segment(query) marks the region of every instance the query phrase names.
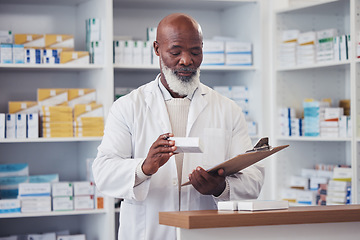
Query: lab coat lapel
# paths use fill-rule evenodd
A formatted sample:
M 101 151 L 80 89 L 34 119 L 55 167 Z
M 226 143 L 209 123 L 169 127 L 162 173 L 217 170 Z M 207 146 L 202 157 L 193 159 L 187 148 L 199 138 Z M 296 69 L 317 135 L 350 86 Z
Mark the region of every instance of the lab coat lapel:
M 190 136 L 189 135 L 194 124 L 197 119 L 206 106 L 207 106 L 208 102 L 205 98 L 204 96 L 206 95 L 207 91 L 207 89 L 203 86 L 205 85 L 200 84 L 198 89 L 196 90 L 192 99 L 189 111 L 188 122 L 187 127 L 186 136 Z
M 145 90 L 145 94 L 146 94 L 145 100 L 149 108 L 152 115 L 153 115 L 154 119 L 158 119 L 158 123 L 159 123 L 162 129 L 163 133 L 171 132 L 171 126 L 168 114 L 164 100 L 164 99 L 160 90 L 158 86 L 158 80 L 154 80 L 150 86 L 149 84 Z

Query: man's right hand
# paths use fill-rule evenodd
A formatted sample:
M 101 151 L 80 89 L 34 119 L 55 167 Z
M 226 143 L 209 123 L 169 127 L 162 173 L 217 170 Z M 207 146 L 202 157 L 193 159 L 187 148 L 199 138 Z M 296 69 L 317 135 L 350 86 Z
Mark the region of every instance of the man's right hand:
M 159 168 L 165 164 L 174 153 L 175 149 L 176 151 L 175 141 L 169 140 L 167 138 L 175 136 L 171 133 L 167 133 L 159 136 L 157 140 L 154 142 L 149 150 L 148 154 L 142 166 L 143 173 L 149 176 L 157 172 Z

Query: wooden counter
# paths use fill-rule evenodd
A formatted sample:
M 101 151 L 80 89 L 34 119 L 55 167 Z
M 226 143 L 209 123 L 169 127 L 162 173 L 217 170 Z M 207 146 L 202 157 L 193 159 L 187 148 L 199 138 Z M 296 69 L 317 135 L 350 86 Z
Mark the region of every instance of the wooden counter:
M 254 236 L 259 236 L 261 240 L 265 236 L 270 239 L 268 234 L 273 234 L 275 239 L 283 239 L 280 237 L 295 239 L 300 239 L 308 235 L 312 240 L 316 236 L 329 239 L 335 239 L 346 236 L 360 237 L 360 205 L 345 205 L 341 206 L 320 206 L 298 207 L 291 207 L 285 210 L 261 211 L 254 212 L 244 211 L 219 211 L 215 210 L 203 211 L 159 212 L 159 223 L 164 225 L 173 226 L 178 228 L 178 239 L 214 239 L 226 235 L 228 239 L 235 239 L 240 235 L 244 237 L 247 236 L 257 240 Z M 278 231 L 282 232 L 283 234 L 276 236 L 274 234 Z M 300 233 L 300 236 L 294 235 L 294 231 Z M 210 231 L 213 229 L 218 229 L 215 231 Z M 231 233 L 235 238 L 231 238 Z

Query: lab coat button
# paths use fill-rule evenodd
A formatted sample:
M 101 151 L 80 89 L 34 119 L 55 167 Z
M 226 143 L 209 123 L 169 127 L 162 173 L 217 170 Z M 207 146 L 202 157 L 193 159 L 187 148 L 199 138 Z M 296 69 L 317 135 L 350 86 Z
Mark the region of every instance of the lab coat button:
M 173 179 L 173 185 L 176 186 L 177 186 L 178 182 L 178 180 L 177 179 Z

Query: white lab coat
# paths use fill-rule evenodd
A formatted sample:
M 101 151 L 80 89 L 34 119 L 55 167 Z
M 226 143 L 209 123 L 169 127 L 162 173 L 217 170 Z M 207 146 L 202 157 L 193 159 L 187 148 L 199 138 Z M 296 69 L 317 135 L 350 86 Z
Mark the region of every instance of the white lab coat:
M 160 135 L 172 131 L 164 99 L 159 86 L 159 76 L 155 80 L 118 99 L 112 106 L 107 119 L 103 140 L 98 148 L 98 154 L 93 165 L 93 172 L 97 188 L 103 193 L 113 197 L 125 199 L 121 205 L 119 239 L 124 240 L 169 240 L 176 239 L 175 228 L 158 224 L 158 213 L 164 211 L 179 211 L 179 195 L 176 164 L 173 157 L 150 178 L 134 188 L 136 167 L 139 163 L 145 159 L 152 144 Z M 198 166 L 208 168 L 239 154 L 253 147 L 247 133 L 247 125 L 241 109 L 233 102 L 204 85 L 200 84 L 193 97 L 190 106 L 186 133 L 187 137 L 201 137 L 204 147 L 204 153 L 184 154 L 182 182 L 187 181 L 189 173 Z M 226 178 L 230 188 L 230 199 L 221 199 L 199 193 L 190 185 L 181 188 L 181 210 L 194 210 L 217 209 L 216 202 L 220 200 L 249 199 L 257 198 L 263 184 L 264 170 L 262 164 L 255 164 L 239 173 Z

